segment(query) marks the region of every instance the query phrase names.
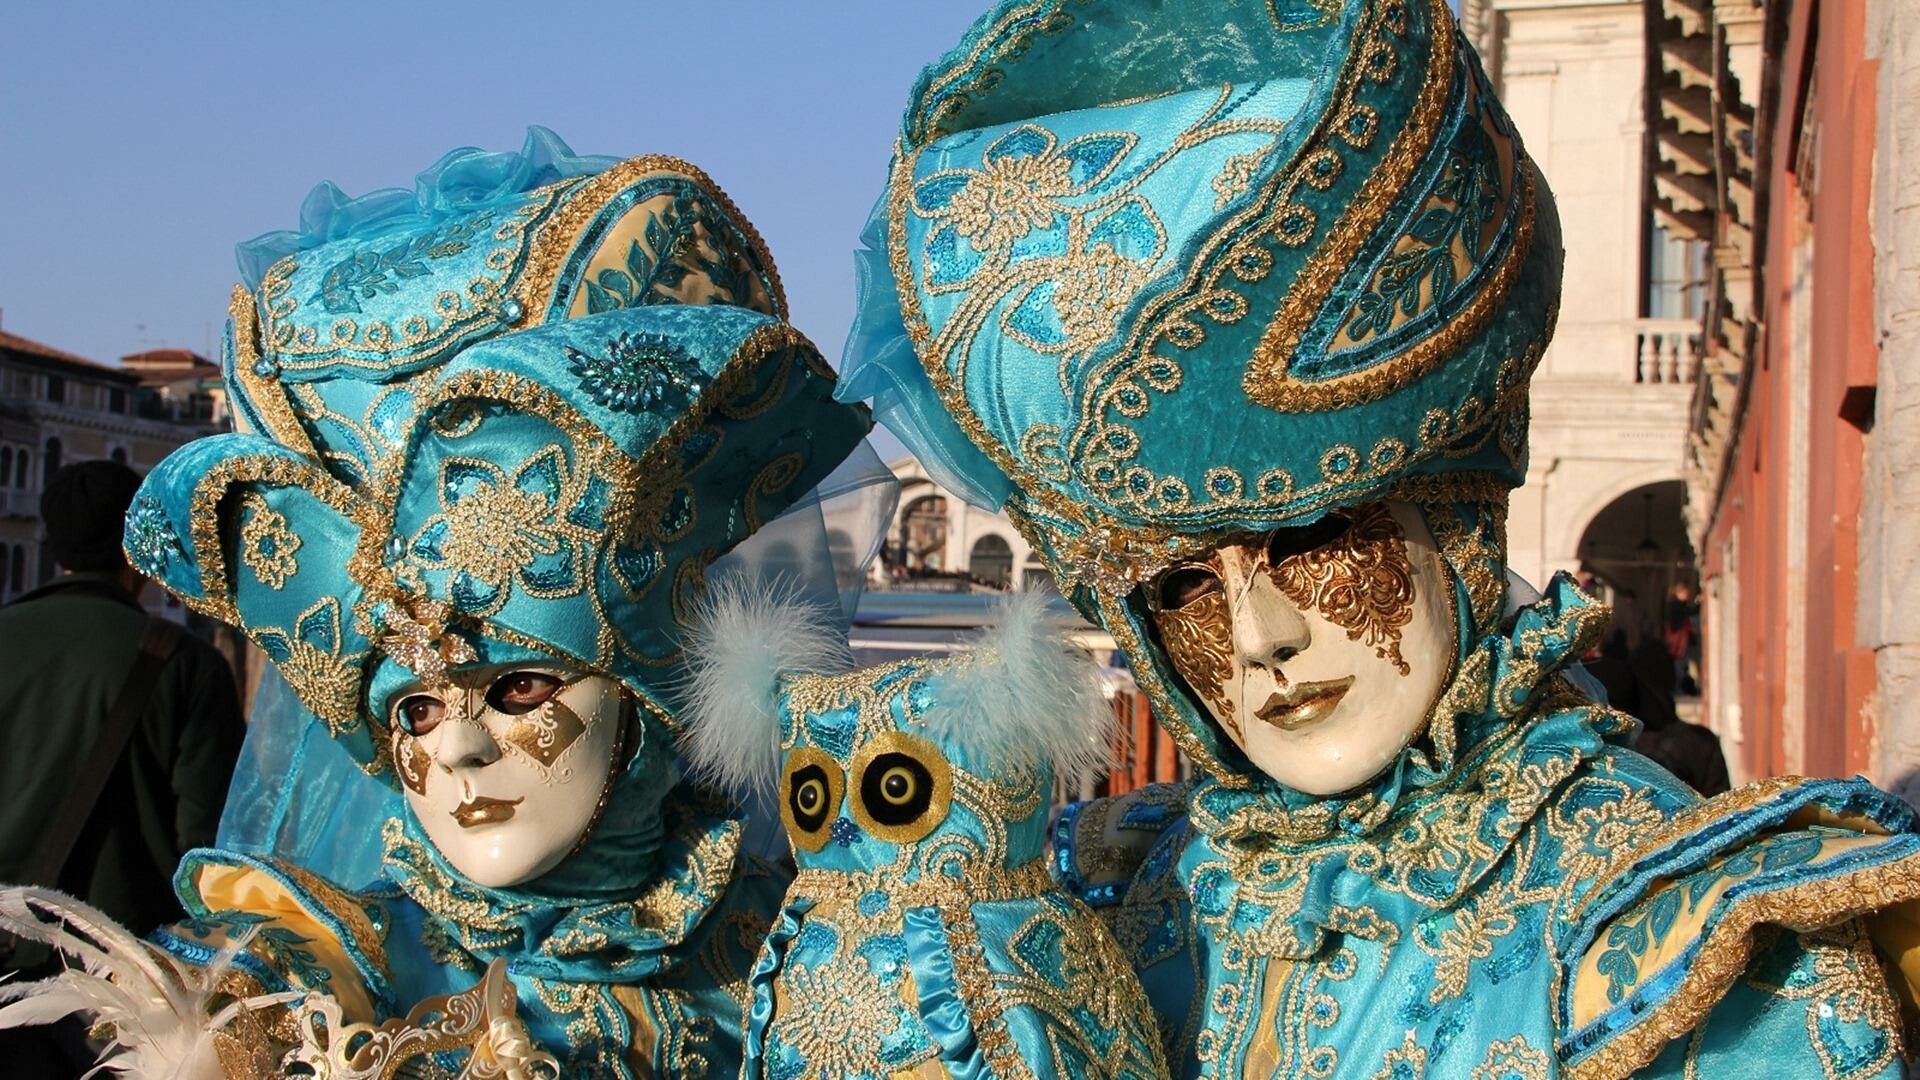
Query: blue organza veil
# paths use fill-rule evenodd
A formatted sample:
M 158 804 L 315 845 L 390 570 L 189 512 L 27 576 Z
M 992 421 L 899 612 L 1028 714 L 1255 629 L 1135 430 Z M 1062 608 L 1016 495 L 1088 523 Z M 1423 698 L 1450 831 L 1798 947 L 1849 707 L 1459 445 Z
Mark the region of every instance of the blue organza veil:
M 380 822 L 404 812 L 403 796 L 386 782 L 366 775 L 328 733 L 326 725 L 304 708 L 274 666 L 267 664 L 256 691 L 247 734 L 215 842 L 220 849 L 278 857 L 351 889 L 365 887 L 381 878 Z M 780 582 L 804 599 L 843 613 L 850 625 L 868 566 L 882 542 L 898 498 L 898 483 L 868 444 L 864 444 L 809 494 L 709 568 L 710 580 L 741 577 L 762 582 Z M 750 806 L 746 850 L 774 858 L 785 851 L 776 813 L 769 806 Z

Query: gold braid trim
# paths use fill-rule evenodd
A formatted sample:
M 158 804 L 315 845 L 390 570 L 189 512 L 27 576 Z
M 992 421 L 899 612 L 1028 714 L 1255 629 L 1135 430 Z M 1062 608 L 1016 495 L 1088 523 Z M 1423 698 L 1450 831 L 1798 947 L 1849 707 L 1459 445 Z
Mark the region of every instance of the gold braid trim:
M 1803 932 L 1817 929 L 1920 897 L 1920 853 L 1884 865 L 1861 869 L 1832 878 L 1805 882 L 1739 900 L 1707 933 L 1684 980 L 1665 1001 L 1653 1007 L 1635 1024 L 1565 1071 L 1570 1080 L 1608 1080 L 1625 1077 L 1654 1060 L 1671 1041 L 1686 1035 L 1703 1022 L 1746 968 L 1753 952 L 1754 930 L 1765 923 Z
M 1532 188 L 1528 185 L 1523 196 L 1522 224 L 1507 260 L 1469 310 L 1442 331 L 1391 360 L 1355 376 L 1323 384 L 1289 381 L 1285 371 L 1301 336 L 1340 278 L 1339 268 L 1348 265 L 1391 208 L 1432 142 L 1458 63 L 1452 15 L 1444 0 L 1429 0 L 1430 48 L 1423 83 L 1406 125 L 1397 134 L 1388 153 L 1351 200 L 1331 234 L 1295 276 L 1296 283 L 1255 348 L 1242 382 L 1249 399 L 1277 410 L 1295 412 L 1343 409 L 1374 400 L 1399 388 L 1480 328 L 1512 286 L 1530 245 L 1533 219 Z M 1523 173 L 1522 157 L 1514 163 L 1517 181 Z
M 1043 856 L 1011 869 L 994 868 L 972 868 L 961 879 L 938 874 L 907 882 L 888 882 L 883 889 L 890 907 L 901 908 L 924 906 L 965 906 L 975 903 L 1033 898 L 1057 889 Z M 846 872 L 810 867 L 799 869 L 789 887 L 789 896 L 817 901 L 858 901 L 873 889 Z
M 512 290 L 530 327 L 543 319 L 557 282 L 559 270 L 579 240 L 584 229 L 616 194 L 649 175 L 674 175 L 693 182 L 738 226 L 768 276 L 775 310 L 767 313 L 785 319 L 788 307 L 783 285 L 771 254 L 759 232 L 726 193 L 701 169 L 682 159 L 668 155 L 647 155 L 626 160 L 588 179 L 567 195 L 561 205 L 537 228 L 521 273 Z
M 253 294 L 242 285 L 236 284 L 231 292 L 229 312 L 232 319 L 235 354 L 232 377 L 239 382 L 267 430 L 261 433 L 297 452 L 317 460 L 320 456 L 292 408 L 283 383 L 258 372 L 255 367 L 261 358 L 259 311 Z
M 953 961 L 953 974 L 961 989 L 963 1001 L 973 1021 L 973 1028 L 988 1065 L 1001 1080 L 1035 1080 L 1035 1076 L 1022 1057 L 1006 1027 L 1002 1005 L 995 991 L 977 926 L 969 908 L 948 908 L 940 913 L 946 927 L 949 950 Z

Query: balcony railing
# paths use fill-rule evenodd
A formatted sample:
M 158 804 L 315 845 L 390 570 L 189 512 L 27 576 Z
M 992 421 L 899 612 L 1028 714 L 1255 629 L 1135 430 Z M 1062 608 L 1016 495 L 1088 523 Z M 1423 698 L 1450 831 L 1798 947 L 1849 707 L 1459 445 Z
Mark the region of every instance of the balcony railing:
M 1636 321 L 1636 345 L 1633 369 L 1633 382 L 1645 384 L 1677 384 L 1693 382 L 1700 358 L 1703 354 L 1702 327 L 1698 321 L 1685 319 L 1641 319 Z
M 0 518 L 37 518 L 39 514 L 39 491 L 23 491 L 9 488 L 0 491 Z

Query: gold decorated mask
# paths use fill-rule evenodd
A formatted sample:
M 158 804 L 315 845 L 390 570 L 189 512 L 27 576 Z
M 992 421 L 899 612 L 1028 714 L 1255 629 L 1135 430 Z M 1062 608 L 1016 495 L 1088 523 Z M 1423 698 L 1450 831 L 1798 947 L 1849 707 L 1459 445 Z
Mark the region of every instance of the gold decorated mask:
M 1313 794 L 1332 794 L 1359 786 L 1386 766 L 1416 737 L 1451 668 L 1455 646 L 1452 590 L 1445 566 L 1416 507 L 1379 501 L 1331 513 L 1310 525 L 1229 537 L 1198 560 L 1172 567 L 1153 582 L 1148 596 L 1153 623 L 1171 664 L 1201 705 L 1257 767 L 1288 786 Z

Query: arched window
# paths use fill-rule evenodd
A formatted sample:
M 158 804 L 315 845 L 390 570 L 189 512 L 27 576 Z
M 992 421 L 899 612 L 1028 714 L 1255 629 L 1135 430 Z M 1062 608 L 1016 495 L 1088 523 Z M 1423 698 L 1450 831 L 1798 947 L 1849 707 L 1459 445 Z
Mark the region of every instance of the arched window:
M 947 500 L 942 496 L 930 495 L 920 498 L 909 505 L 902 517 L 902 551 L 904 564 L 908 571 L 945 571 L 944 559 L 948 530 Z
M 125 448 L 117 446 L 110 452 L 110 458 L 113 462 L 124 465 L 128 463 L 128 456 Z
M 13 463 L 14 453 L 12 447 L 0 447 L 0 486 L 5 486 L 11 484 L 13 473 Z
M 992 533 L 980 537 L 973 546 L 969 561 L 969 574 L 976 580 L 1003 588 L 1008 586 L 1012 578 L 1013 558 L 1011 547 L 1004 538 Z
M 44 491 L 49 484 L 55 472 L 61 467 L 62 445 L 60 438 L 52 437 L 47 440 L 44 448 L 43 465 L 42 490 Z
M 23 490 L 27 490 L 30 461 L 30 452 L 23 447 L 17 454 L 15 461 L 14 486 Z

